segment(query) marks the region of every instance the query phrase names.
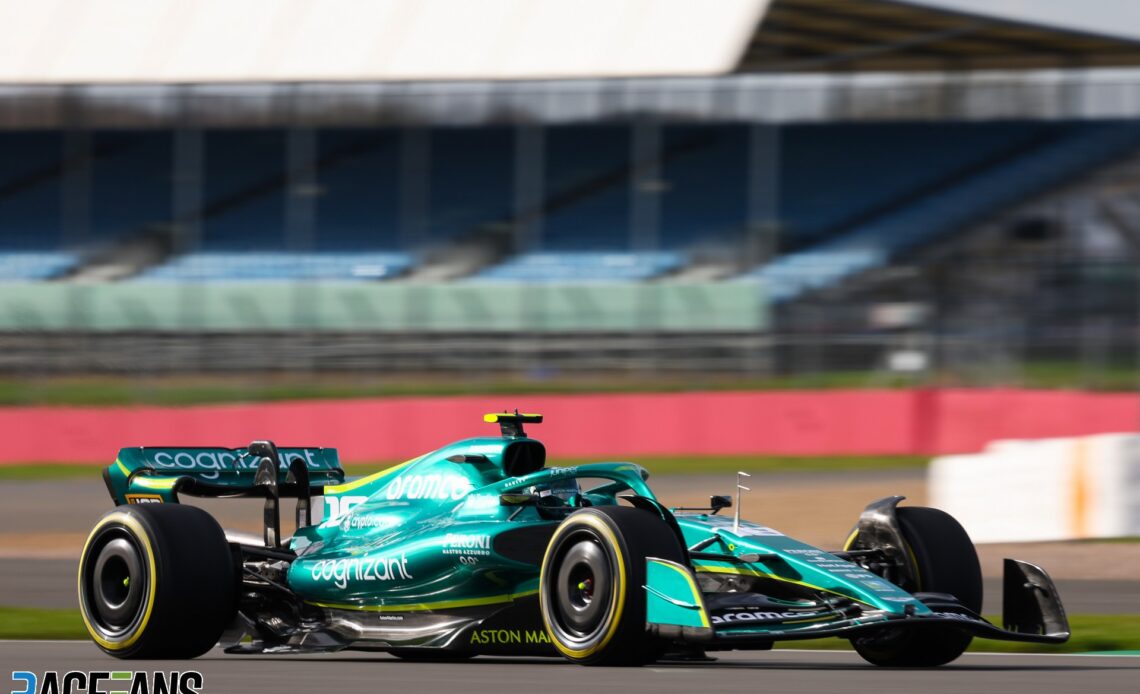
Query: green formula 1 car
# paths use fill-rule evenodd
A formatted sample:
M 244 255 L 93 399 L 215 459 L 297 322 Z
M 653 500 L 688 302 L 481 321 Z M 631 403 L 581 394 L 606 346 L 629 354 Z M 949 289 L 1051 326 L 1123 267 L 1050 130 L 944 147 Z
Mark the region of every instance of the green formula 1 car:
M 961 525 L 940 510 L 898 506 L 899 496 L 868 505 L 841 551 L 819 550 L 764 526 L 739 519 L 717 513 L 733 505 L 730 496 L 714 496 L 708 509 L 667 509 L 653 496 L 644 468 L 628 462 L 547 468 L 545 447 L 523 431 L 541 415 L 489 414 L 502 436 L 464 440 L 347 484 L 332 448 L 277 448 L 271 442 L 254 442 L 247 448 L 126 448 L 103 475 L 116 506 L 97 523 L 83 549 L 77 581 L 82 615 L 92 638 L 104 651 L 119 658 L 196 657 L 220 641 L 229 653 L 303 653 L 356 649 L 381 650 L 409 659 L 460 659 L 484 654 L 561 656 L 580 664 L 637 665 L 674 653 L 771 648 L 774 642 L 830 636 L 848 639 L 866 660 L 883 666 L 936 666 L 956 659 L 975 637 L 1047 643 L 1065 642 L 1070 630 L 1055 588 L 1045 571 L 1024 562 L 1005 560 L 1003 628 L 982 619 L 982 579 L 975 550 Z M 264 537 L 224 531 L 205 510 L 178 503 L 182 496 L 264 498 Z M 280 532 L 280 498 L 296 498 L 296 531 L 286 539 Z M 323 522 L 311 521 L 312 498 L 323 497 Z

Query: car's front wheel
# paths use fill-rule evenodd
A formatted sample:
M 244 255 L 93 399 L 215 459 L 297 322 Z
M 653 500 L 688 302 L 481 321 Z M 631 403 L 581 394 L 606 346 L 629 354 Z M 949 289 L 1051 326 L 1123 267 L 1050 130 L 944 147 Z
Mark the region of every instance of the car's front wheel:
M 214 518 L 199 508 L 174 504 L 120 506 L 104 515 L 91 532 L 80 557 L 78 584 L 80 611 L 90 636 L 101 649 L 117 658 L 194 658 L 212 648 L 236 613 L 238 582 L 230 549 L 223 531 Z
M 661 518 L 646 510 L 613 506 L 583 508 L 571 514 L 561 523 L 550 540 L 542 565 L 539 590 L 542 619 L 552 642 L 561 654 L 573 662 L 590 665 L 640 665 L 652 660 L 660 652 L 660 644 L 646 634 L 646 594 L 644 588 L 647 556 L 679 562 L 684 561 L 680 545 L 673 532 Z
M 895 510 L 915 579 L 915 584 L 900 586 L 913 593 L 924 592 L 953 595 L 961 606 L 974 613 L 982 610 L 983 588 L 980 566 L 975 548 L 964 528 L 950 515 L 938 509 L 919 507 L 903 507 Z M 953 661 L 965 652 L 972 640 L 971 635 L 953 627 L 929 626 L 910 629 L 890 629 L 851 640 L 854 648 L 865 660 L 876 665 L 892 667 L 934 667 Z M 940 607 L 947 612 L 953 607 Z

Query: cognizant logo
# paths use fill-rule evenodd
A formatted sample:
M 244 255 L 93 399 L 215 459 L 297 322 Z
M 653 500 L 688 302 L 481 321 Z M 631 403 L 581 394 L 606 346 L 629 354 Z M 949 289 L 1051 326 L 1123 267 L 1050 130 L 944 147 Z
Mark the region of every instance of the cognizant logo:
M 143 671 L 46 671 L 41 674 L 28 671 L 13 671 L 11 677 L 15 687 L 10 694 L 200 694 L 204 685 L 203 675 L 196 671 L 147 672 Z

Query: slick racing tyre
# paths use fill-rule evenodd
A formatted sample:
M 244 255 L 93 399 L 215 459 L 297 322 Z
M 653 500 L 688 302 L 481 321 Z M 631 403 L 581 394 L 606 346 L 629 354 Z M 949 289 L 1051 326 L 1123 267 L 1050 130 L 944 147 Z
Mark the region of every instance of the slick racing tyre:
M 571 514 L 558 526 L 549 543 L 542 564 L 539 587 L 540 607 L 544 625 L 552 643 L 561 654 L 572 662 L 589 665 L 641 665 L 651 661 L 660 653 L 660 644 L 646 634 L 646 594 L 644 589 L 647 556 L 683 562 L 683 553 L 675 534 L 661 518 L 646 510 L 613 506 L 584 508 Z
M 223 532 L 214 518 L 199 508 L 174 504 L 122 505 L 104 515 L 89 535 L 80 559 L 78 581 L 79 602 L 84 623 L 94 642 L 107 653 L 118 658 L 194 658 L 212 648 L 236 613 L 238 579 L 230 549 Z
M 963 608 L 976 613 L 981 613 L 983 590 L 981 570 L 975 548 L 965 530 L 952 516 L 938 509 L 919 507 L 903 507 L 896 510 L 897 517 L 918 584 L 900 586 L 912 593 L 926 592 L 952 594 Z M 930 626 L 911 629 L 893 629 L 851 640 L 854 648 L 865 660 L 876 665 L 892 667 L 931 667 L 945 664 L 958 658 L 973 640 L 971 635 L 951 627 Z

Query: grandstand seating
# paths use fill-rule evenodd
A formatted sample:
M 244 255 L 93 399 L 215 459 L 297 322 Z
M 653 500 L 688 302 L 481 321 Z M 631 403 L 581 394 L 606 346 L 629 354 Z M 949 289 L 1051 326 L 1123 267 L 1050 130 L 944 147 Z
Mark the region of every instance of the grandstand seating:
M 319 251 L 396 251 L 408 245 L 401 237 L 400 203 L 401 187 L 400 131 L 392 129 L 364 130 L 349 129 L 320 132 L 316 142 L 314 235 L 306 239 L 288 238 L 285 232 L 286 191 L 284 137 L 281 131 L 212 133 L 207 139 L 206 200 L 202 240 L 203 250 L 285 250 L 300 245 Z M 447 129 L 433 133 L 426 148 L 430 160 L 418 164 L 429 177 L 425 204 L 429 205 L 423 223 L 405 231 L 415 234 L 414 246 L 447 241 L 489 222 L 505 220 L 511 211 L 511 133 L 507 128 Z
M 85 238 L 73 240 L 86 245 L 94 245 L 129 236 L 169 223 L 172 215 L 173 180 L 172 169 L 172 136 L 168 133 L 149 131 L 113 131 L 97 133 L 92 141 L 93 155 L 91 168 L 90 223 Z
M 992 122 L 984 123 L 894 123 L 805 125 L 788 127 L 780 145 L 783 160 L 779 217 L 782 248 L 791 250 L 847 230 L 889 210 L 902 208 L 929 193 L 958 183 L 995 162 L 1003 161 L 1040 142 L 1055 138 L 1065 127 L 1054 123 Z
M 967 173 L 993 159 L 1005 157 L 1058 130 L 1054 123 L 910 123 L 802 125 L 785 127 L 779 139 L 780 197 L 775 213 L 781 232 L 781 244 L 793 248 L 846 228 L 865 217 Z M 662 142 L 659 242 L 663 248 L 677 250 L 712 241 L 737 238 L 747 223 L 748 128 L 739 124 L 665 127 Z M 629 129 L 625 128 L 552 128 L 548 143 L 547 210 L 541 243 L 542 250 L 629 250 Z
M 164 280 L 337 278 L 388 278 L 408 271 L 418 247 L 443 244 L 484 229 L 502 229 L 515 213 L 513 131 L 510 127 L 436 128 L 423 142 L 427 159 L 410 165 L 403 158 L 405 131 L 393 128 L 323 130 L 316 133 L 313 187 L 293 192 L 312 205 L 313 230 L 285 223 L 290 206 L 286 132 L 279 129 L 205 130 L 199 235 L 191 240 L 193 251 L 142 273 L 141 279 Z M 779 227 L 781 258 L 748 274 L 770 280 L 774 297 L 786 300 L 890 260 L 895 255 L 1107 159 L 1115 149 L 1132 142 L 1131 129 L 1125 125 L 1009 122 L 965 123 L 799 124 L 782 128 L 778 139 L 779 191 L 775 209 L 764 212 Z M 748 225 L 749 125 L 668 125 L 661 129 L 662 156 L 658 179 L 635 191 L 630 184 L 632 131 L 627 124 L 553 126 L 547 129 L 540 231 L 526 252 L 476 274 L 481 279 L 515 281 L 582 279 L 636 281 L 669 273 L 686 263 L 686 252 L 703 244 L 738 243 Z M 92 248 L 155 228 L 173 228 L 173 132 L 124 130 L 93 132 L 87 171 L 92 187 L 87 200 L 67 208 L 66 139 L 58 132 L 0 132 L 0 253 L 19 251 L 43 255 Z M 630 240 L 633 195 L 657 195 L 659 221 L 653 239 Z M 52 261 L 6 262 L 11 278 L 58 277 L 77 257 L 64 254 Z M 63 237 L 63 216 L 80 214 L 85 203 L 91 214 Z M 407 179 L 421 175 L 427 184 L 420 192 Z M 408 204 L 424 214 L 409 224 Z M 646 245 L 662 249 L 648 254 L 631 251 Z
M 61 252 L 8 251 L 0 253 L 0 281 L 32 281 L 49 279 L 59 276 L 75 264 L 77 257 L 70 253 Z
M 650 279 L 680 267 L 684 262 L 684 255 L 672 252 L 616 253 L 592 252 L 538 252 L 518 255 L 479 274 L 477 278 L 487 280 L 525 282 L 551 282 L 636 281 Z
M 0 250 L 18 250 L 55 251 L 62 245 L 61 228 L 60 190 L 58 185 L 44 184 L 48 181 L 58 181 L 59 173 L 58 169 L 62 139 L 58 133 L 21 132 L 0 132 L 0 210 Z
M 135 280 L 148 281 L 230 281 L 263 280 L 279 281 L 294 280 L 374 280 L 391 278 L 406 272 L 413 264 L 412 256 L 405 253 L 350 252 L 346 253 L 326 252 L 304 253 L 278 252 L 198 252 L 181 255 L 167 263 L 150 269 L 136 276 Z
M 746 274 L 744 278 L 764 280 L 769 289 L 769 296 L 776 302 L 791 301 L 807 291 L 833 285 L 858 272 L 881 266 L 898 255 L 979 219 L 986 214 L 1065 181 L 1087 169 L 1140 146 L 1140 129 L 1131 124 L 1106 124 L 1094 126 L 1071 126 L 1062 136 L 967 177 L 954 186 L 946 186 L 910 204 L 854 227 L 842 235 L 802 251 L 786 254 Z
M 613 126 L 576 126 L 551 128 L 546 135 L 546 164 L 544 214 L 541 237 L 535 245 L 544 251 L 629 251 L 629 167 L 630 133 L 629 127 Z

